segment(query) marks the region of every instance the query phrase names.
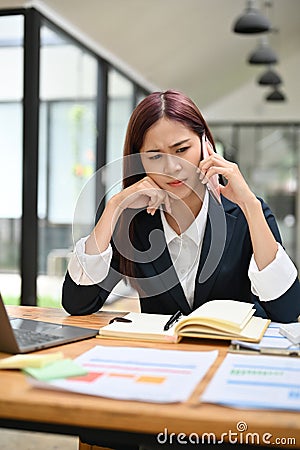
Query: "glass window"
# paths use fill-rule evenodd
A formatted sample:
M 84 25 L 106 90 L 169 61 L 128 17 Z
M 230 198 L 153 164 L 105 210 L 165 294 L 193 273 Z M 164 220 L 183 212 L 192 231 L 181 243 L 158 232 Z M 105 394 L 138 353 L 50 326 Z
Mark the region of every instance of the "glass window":
M 123 153 L 123 148 L 126 130 L 129 119 L 133 109 L 133 83 L 131 82 L 114 69 L 110 69 L 108 76 L 108 118 L 107 141 L 106 174 L 105 174 L 107 182 L 106 191 L 107 192 L 106 199 L 109 199 L 110 197 L 121 189 L 122 179 L 121 160 Z
M 233 140 L 234 136 L 233 134 L 233 130 L 232 126 L 212 126 L 211 129 L 214 139 L 217 153 L 231 161 L 235 161 L 237 157 L 237 152 Z
M 107 162 L 121 161 L 126 127 L 135 102 L 144 97 L 144 91 L 109 65 L 108 82 L 108 98 L 98 98 L 98 57 L 46 19 L 37 14 L 36 18 L 40 27 L 39 132 L 38 166 L 38 236 L 32 236 L 38 240 L 37 305 L 60 306 L 62 281 L 66 271 L 70 250 L 77 238 L 89 233 L 95 221 L 96 206 L 99 201 L 96 191 L 102 188 L 102 179 L 99 185 L 94 178 L 96 160 L 105 160 L 108 152 Z M 0 120 L 4 125 L 0 131 L 0 186 L 4 194 L 0 206 L 0 289 L 7 302 L 19 303 L 21 287 L 19 262 L 21 258 L 22 178 L 23 163 L 22 158 L 23 135 L 22 124 L 23 81 L 24 65 L 23 61 L 24 21 L 23 14 L 0 17 Z M 100 150 L 104 155 L 96 155 L 96 148 L 98 128 L 97 119 L 97 101 L 108 104 L 108 130 L 103 130 L 107 135 L 108 147 Z M 108 187 L 116 178 L 115 189 L 120 188 L 122 173 L 122 169 L 105 174 Z M 28 10 L 28 18 L 32 19 L 32 12 Z M 114 192 L 109 188 L 109 196 Z
M 136 105 L 138 104 L 145 98 L 147 94 L 144 93 L 139 90 L 138 90 L 136 98 Z
M 38 197 L 39 233 L 39 265 L 38 288 L 38 304 L 43 305 L 44 299 L 56 306 L 60 305 L 62 281 L 67 267 L 69 253 L 73 246 L 72 233 L 72 225 L 77 199 L 84 185 L 95 171 L 96 163 L 96 141 L 97 137 L 96 122 L 97 68 L 97 60 L 62 34 L 45 25 L 41 29 L 41 84 L 40 95 L 41 99 L 39 149 L 39 193 Z M 85 213 L 94 215 L 95 192 L 91 192 Z
M 106 200 L 116 193 L 120 191 L 122 187 L 122 161 L 123 149 L 127 125 L 134 106 L 134 84 L 129 80 L 114 69 L 110 69 L 108 73 L 108 115 L 106 169 L 105 170 L 106 192 Z M 133 311 L 139 311 L 139 307 L 138 296 L 135 290 L 121 281 L 115 288 L 107 299 L 108 309 L 122 310 L 129 309 Z
M 298 165 L 299 141 L 296 136 L 300 128 L 287 125 L 242 125 L 228 126 L 214 125 L 212 128 L 215 136 L 223 142 L 225 156 L 229 159 L 238 162 L 242 172 L 253 191 L 267 202 L 275 215 L 286 250 L 295 263 L 299 266 L 300 262 L 297 248 L 300 234 L 298 230 L 299 226 L 297 201 L 298 197 Z
M 19 265 L 20 257 L 21 220 L 22 210 L 22 114 L 23 70 L 23 16 L 0 16 L 0 123 L 4 126 L 0 126 L 0 188 L 1 192 L 0 213 L 0 289 L 6 303 L 19 303 L 20 293 L 20 269 Z
M 255 185 L 257 189 L 268 203 L 275 215 L 280 229 L 285 246 L 289 254 L 292 258 L 296 257 L 296 244 L 295 240 L 296 214 L 297 174 L 297 155 L 295 147 L 294 133 L 291 126 L 279 127 L 265 126 L 257 130 L 257 147 L 255 161 L 251 171 L 251 182 Z

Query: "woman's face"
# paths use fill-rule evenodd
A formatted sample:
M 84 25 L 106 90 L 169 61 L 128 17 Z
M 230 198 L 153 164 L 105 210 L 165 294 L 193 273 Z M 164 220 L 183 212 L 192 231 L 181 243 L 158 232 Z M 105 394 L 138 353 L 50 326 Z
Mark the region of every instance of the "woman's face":
M 165 118 L 161 118 L 150 128 L 145 135 L 143 145 L 140 151 L 142 161 L 145 171 L 154 181 L 161 188 L 171 193 L 171 196 L 185 201 L 186 204 L 190 198 L 194 197 L 195 193 L 199 195 L 199 188 L 201 184 L 199 180 L 199 175 L 196 171 L 201 158 L 201 145 L 199 136 L 184 125 L 178 121 Z

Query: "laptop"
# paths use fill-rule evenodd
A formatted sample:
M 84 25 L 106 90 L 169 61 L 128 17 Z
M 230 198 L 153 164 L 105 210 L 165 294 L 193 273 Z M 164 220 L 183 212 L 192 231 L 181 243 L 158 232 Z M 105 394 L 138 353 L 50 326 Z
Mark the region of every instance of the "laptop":
M 26 353 L 39 350 L 94 337 L 97 335 L 99 330 L 59 324 L 50 323 L 42 321 L 27 319 L 13 318 L 8 316 L 3 300 L 0 293 L 0 351 L 14 354 L 21 353 Z

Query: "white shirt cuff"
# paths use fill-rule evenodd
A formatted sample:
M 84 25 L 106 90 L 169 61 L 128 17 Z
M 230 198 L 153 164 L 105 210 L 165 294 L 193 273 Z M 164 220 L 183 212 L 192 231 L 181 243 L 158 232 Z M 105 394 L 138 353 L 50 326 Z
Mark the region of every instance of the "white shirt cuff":
M 94 255 L 85 254 L 85 243 L 89 236 L 82 238 L 75 244 L 75 247 L 68 265 L 68 270 L 71 277 L 77 285 L 89 285 L 98 284 L 106 278 L 109 270 L 112 257 L 112 248 L 110 244 L 104 252 Z
M 267 266 L 260 271 L 257 266 L 253 254 L 250 262 L 248 274 L 251 282 L 251 289 L 253 294 L 258 296 L 261 301 L 270 301 L 276 299 L 282 295 L 291 287 L 297 276 L 297 269 L 281 245 L 278 242 L 278 250 L 275 259 Z

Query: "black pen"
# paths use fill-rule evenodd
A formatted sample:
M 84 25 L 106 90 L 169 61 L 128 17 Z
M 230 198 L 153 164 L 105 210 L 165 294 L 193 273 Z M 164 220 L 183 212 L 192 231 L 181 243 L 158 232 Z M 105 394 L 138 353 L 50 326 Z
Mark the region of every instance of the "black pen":
M 172 315 L 168 321 L 166 323 L 164 327 L 164 331 L 170 330 L 169 329 L 174 323 L 178 321 L 182 314 L 181 311 L 177 311 L 176 313 Z

